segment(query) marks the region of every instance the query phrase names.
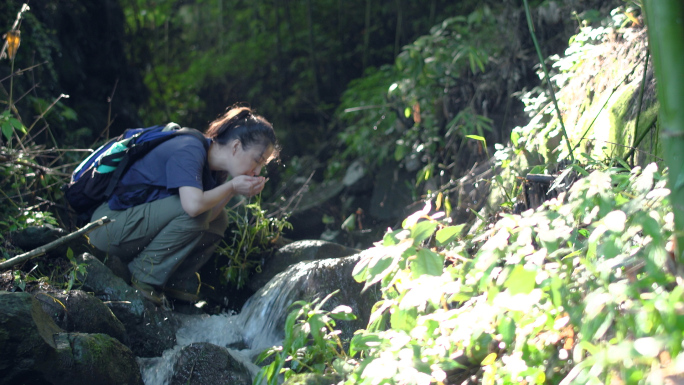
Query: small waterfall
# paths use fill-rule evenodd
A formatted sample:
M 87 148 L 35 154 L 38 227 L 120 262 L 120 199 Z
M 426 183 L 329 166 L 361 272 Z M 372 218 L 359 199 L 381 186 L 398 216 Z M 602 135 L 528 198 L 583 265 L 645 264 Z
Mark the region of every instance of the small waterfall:
M 321 263 L 333 266 L 334 260 L 303 262 L 292 266 L 275 277 L 248 300 L 239 315 L 222 314 L 209 316 L 205 315 L 179 315 L 182 325 L 177 333 L 177 345 L 163 353 L 162 357 L 148 358 L 138 358 L 145 385 L 162 385 L 170 383 L 173 372 L 173 365 L 183 347 L 196 342 L 206 342 L 227 348 L 233 357 L 244 364 L 255 376 L 260 367 L 252 363 L 254 358 L 265 349 L 281 343 L 283 336 L 282 326 L 287 315 L 289 305 L 301 295 L 306 288 L 306 282 L 311 272 L 319 268 Z M 233 349 L 229 347 L 247 344 L 247 349 Z
M 317 262 L 303 262 L 292 266 L 284 272 L 277 275 L 248 300 L 239 316 L 241 323 L 244 327 L 244 342 L 252 348 L 261 350 L 273 346 L 275 341 L 279 344 L 284 336 L 282 326 L 288 313 L 288 306 L 299 298 L 306 286 L 307 279 Z

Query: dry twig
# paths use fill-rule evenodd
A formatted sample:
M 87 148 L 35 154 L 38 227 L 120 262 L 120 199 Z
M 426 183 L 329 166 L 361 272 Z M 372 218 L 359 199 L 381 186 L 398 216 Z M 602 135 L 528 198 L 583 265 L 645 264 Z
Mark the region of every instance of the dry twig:
M 7 269 L 24 261 L 44 254 L 49 250 L 66 243 L 80 236 L 90 232 L 95 229 L 115 221 L 114 220 L 106 217 L 100 218 L 100 219 L 90 223 L 80 229 L 49 243 L 26 253 L 19 255 L 0 263 L 0 270 Z

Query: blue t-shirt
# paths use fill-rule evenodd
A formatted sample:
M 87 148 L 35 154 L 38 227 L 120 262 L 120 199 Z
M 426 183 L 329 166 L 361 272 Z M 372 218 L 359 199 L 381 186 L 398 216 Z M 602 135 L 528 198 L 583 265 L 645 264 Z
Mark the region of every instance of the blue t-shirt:
M 123 176 L 109 201 L 109 207 L 113 210 L 123 210 L 144 203 L 164 198 L 178 193 L 178 188 L 185 186 L 195 187 L 205 191 L 210 190 L 217 186 L 216 175 L 209 172 L 207 163 L 207 150 L 203 143 L 191 135 L 180 135 L 162 143 L 150 151 L 147 155 L 133 163 Z

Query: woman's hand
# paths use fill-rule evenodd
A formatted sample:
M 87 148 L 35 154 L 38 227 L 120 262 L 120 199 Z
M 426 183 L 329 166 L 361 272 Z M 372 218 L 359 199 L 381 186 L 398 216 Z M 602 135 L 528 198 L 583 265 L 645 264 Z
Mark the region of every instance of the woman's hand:
M 259 176 L 251 176 L 241 175 L 231 179 L 228 183 L 232 183 L 233 191 L 237 194 L 242 195 L 247 197 L 251 197 L 260 193 L 263 189 L 267 180 L 267 178 Z
M 238 194 L 250 197 L 260 193 L 263 189 L 268 178 L 260 177 L 241 175 L 211 190 L 205 191 L 195 187 L 186 186 L 178 188 L 182 207 L 191 218 L 210 210 L 214 210 L 215 212 L 211 219 L 216 218 L 216 212 L 220 211 L 228 202 L 232 197 Z

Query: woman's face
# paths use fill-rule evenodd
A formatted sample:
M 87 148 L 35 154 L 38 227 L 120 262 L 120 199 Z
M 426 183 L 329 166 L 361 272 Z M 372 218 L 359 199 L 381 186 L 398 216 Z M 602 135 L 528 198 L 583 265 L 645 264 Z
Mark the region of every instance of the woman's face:
M 220 171 L 227 171 L 233 178 L 241 175 L 254 176 L 258 176 L 261 172 L 263 167 L 270 161 L 274 151 L 273 146 L 269 144 L 267 147 L 260 145 L 254 145 L 244 149 L 239 140 L 234 140 L 224 145 L 214 143 L 209 155 L 209 161 L 210 169 Z

